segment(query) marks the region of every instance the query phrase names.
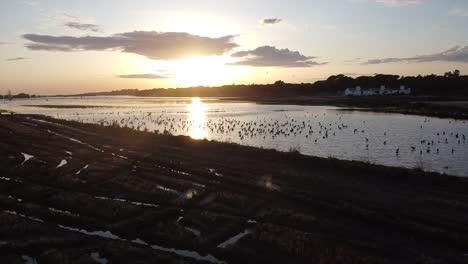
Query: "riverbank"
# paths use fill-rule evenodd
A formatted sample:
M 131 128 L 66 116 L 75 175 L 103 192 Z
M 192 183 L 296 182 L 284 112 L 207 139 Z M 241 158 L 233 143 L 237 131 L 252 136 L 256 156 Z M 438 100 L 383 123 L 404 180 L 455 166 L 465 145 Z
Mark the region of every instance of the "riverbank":
M 432 117 L 443 118 L 447 118 L 461 120 L 468 120 L 468 108 L 456 106 L 453 106 L 435 103 L 409 103 L 399 106 L 380 107 L 360 108 L 341 108 L 340 111 L 362 111 L 367 112 L 388 113 L 392 113 L 408 115 L 415 115 Z
M 29 115 L 0 115 L 0 259 L 5 263 L 17 261 L 24 255 L 35 259 L 40 263 L 59 263 L 70 261 L 87 264 L 97 255 L 112 262 L 150 262 L 173 263 L 179 262 L 244 263 L 308 263 L 313 262 L 342 263 L 465 263 L 468 243 L 468 197 L 466 193 L 468 179 L 418 171 L 312 157 L 223 143 L 193 140 L 187 137 L 160 135 L 116 127 L 104 127 Z

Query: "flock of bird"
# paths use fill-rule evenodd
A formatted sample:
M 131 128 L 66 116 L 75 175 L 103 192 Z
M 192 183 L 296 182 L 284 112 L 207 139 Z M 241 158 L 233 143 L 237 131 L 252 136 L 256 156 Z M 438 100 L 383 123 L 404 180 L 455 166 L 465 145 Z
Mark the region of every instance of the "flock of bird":
M 132 128 L 138 130 L 152 131 L 177 135 L 191 135 L 192 130 L 204 131 L 205 137 L 221 141 L 226 140 L 247 144 L 254 141 L 269 144 L 265 141 L 277 140 L 296 142 L 303 144 L 319 144 L 319 147 L 326 147 L 328 143 L 337 140 L 341 142 L 345 137 L 358 148 L 368 150 L 384 148 L 388 152 L 393 148 L 393 155 L 398 156 L 403 152 L 424 154 L 429 153 L 438 154 L 455 154 L 457 145 L 464 146 L 466 142 L 466 134 L 447 126 L 439 131 L 430 130 L 435 134 L 422 133 L 419 142 L 415 141 L 411 145 L 399 146 L 398 137 L 392 133 L 393 127 L 385 126 L 382 131 L 376 132 L 375 128 L 368 126 L 371 120 L 351 120 L 346 118 L 339 112 L 328 112 L 322 113 L 306 112 L 302 115 L 273 112 L 273 116 L 260 115 L 250 115 L 231 118 L 218 114 L 211 117 L 201 116 L 193 116 L 186 112 L 169 113 L 164 111 L 156 113 L 143 110 L 134 110 L 132 111 L 115 111 L 99 115 L 76 113 L 71 119 L 78 121 L 90 123 L 96 123 L 107 126 L 112 125 Z M 423 132 L 433 119 L 425 118 L 418 126 L 418 130 Z M 467 121 L 457 121 L 465 124 Z M 448 121 L 450 125 L 455 121 Z

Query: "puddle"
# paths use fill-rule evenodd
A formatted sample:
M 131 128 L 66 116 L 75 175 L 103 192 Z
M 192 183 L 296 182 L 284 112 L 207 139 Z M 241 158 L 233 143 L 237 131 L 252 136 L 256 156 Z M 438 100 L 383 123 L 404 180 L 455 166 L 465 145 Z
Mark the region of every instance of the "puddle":
M 89 164 L 85 166 L 81 169 L 75 173 L 75 175 L 79 175 L 81 172 L 89 167 Z
M 139 244 L 142 245 L 146 245 L 147 247 L 148 243 L 147 243 L 142 240 L 138 238 L 137 239 L 130 241 L 133 243 Z
M 98 263 L 103 264 L 107 264 L 108 262 L 109 261 L 105 258 L 101 257 L 99 252 L 92 252 L 90 255 L 93 260 Z
M 195 186 L 199 187 L 204 188 L 207 186 L 199 183 L 192 182 L 194 183 L 191 183 Z
M 201 233 L 199 230 L 187 227 L 185 227 L 183 228 L 190 232 L 194 234 L 194 235 L 198 237 L 202 234 Z
M 151 245 L 150 248 L 161 251 L 173 253 L 180 256 L 213 263 L 218 264 L 226 264 L 226 262 L 220 260 L 210 254 L 203 256 L 195 251 L 176 249 L 172 248 L 168 248 L 157 245 Z M 149 244 L 138 238 L 134 240 L 129 240 L 121 238 L 109 231 L 90 231 L 83 229 L 70 227 L 59 224 L 57 225 L 59 228 L 74 232 L 76 232 L 91 236 L 96 236 L 109 239 L 126 241 L 137 244 L 144 245 L 149 245 Z M 45 221 L 36 218 L 20 214 L 13 211 L 3 211 L 3 212 L 12 214 L 36 221 L 44 222 Z
M 128 160 L 129 159 L 125 156 L 120 155 L 113 153 L 111 153 L 112 156 L 116 156 L 120 158 Z
M 133 204 L 133 205 L 149 207 L 158 208 L 159 206 L 160 205 L 148 203 L 143 202 L 139 202 L 133 201 L 117 198 L 112 198 L 100 196 L 95 196 L 94 198 L 102 200 L 108 200 L 121 202 Z
M 113 232 L 107 231 L 90 231 L 83 229 L 76 228 L 60 225 L 58 225 L 60 228 L 75 232 L 77 232 L 88 235 L 92 236 L 96 236 L 110 239 L 117 240 L 124 240 L 117 236 L 112 233 Z
M 17 179 L 10 179 L 12 178 L 0 176 L 0 180 L 9 181 L 13 181 L 15 182 L 22 183 L 22 181 Z
M 44 222 L 43 220 L 36 218 L 24 215 L 25 214 L 20 214 L 15 211 L 11 211 L 5 210 L 2 212 L 9 214 L 19 216 L 23 218 L 25 218 L 38 222 Z
M 22 255 L 21 257 L 24 262 L 22 263 L 27 264 L 38 264 L 38 262 L 36 261 L 37 260 L 27 255 Z
M 249 230 L 245 230 L 244 232 L 240 233 L 239 234 L 235 236 L 230 238 L 224 242 L 218 245 L 218 248 L 225 248 L 232 245 L 236 244 L 241 238 L 251 233 L 251 231 Z
M 22 165 L 32 158 L 34 158 L 34 156 L 24 153 L 20 153 L 24 156 L 24 161 L 20 164 Z
M 81 141 L 80 140 L 65 136 L 56 132 L 54 132 L 48 129 L 48 132 L 58 136 L 69 140 L 76 143 L 83 145 L 85 145 L 94 150 L 99 152 L 104 153 L 104 151 L 89 144 L 85 143 Z
M 206 261 L 217 264 L 225 264 L 226 262 L 220 260 L 210 254 L 209 254 L 205 256 L 201 256 L 198 252 L 186 250 L 182 250 L 178 249 L 161 247 L 156 245 L 152 245 L 151 248 L 162 251 L 174 253 L 180 256 L 192 258 L 197 260 Z
M 178 194 L 179 194 L 181 193 L 173 189 L 165 187 L 161 185 L 157 185 L 157 188 L 164 191 L 173 193 Z
M 53 212 L 62 214 L 72 216 L 79 217 L 80 215 L 75 213 L 69 212 L 71 211 L 57 209 L 55 208 L 49 207 L 48 209 Z
M 218 177 L 223 177 L 223 174 L 216 172 L 216 170 L 211 168 L 208 169 L 211 174 L 213 174 Z
M 8 198 L 14 200 L 16 200 L 18 202 L 22 202 L 22 199 L 14 197 L 10 195 L 9 194 Z
M 155 166 L 162 169 L 168 170 L 175 173 L 187 176 L 189 176 L 192 174 L 185 172 L 173 169 L 160 165 L 158 165 L 156 164 Z
M 68 163 L 66 159 L 63 159 L 56 168 L 59 168 L 64 166 Z

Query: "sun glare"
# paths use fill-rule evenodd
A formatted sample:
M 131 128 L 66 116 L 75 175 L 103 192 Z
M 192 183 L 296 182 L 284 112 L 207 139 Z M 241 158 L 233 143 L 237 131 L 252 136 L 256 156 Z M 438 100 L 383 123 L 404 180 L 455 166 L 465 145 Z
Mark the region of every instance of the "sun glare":
M 173 84 L 173 86 L 180 87 L 205 86 L 215 86 L 235 83 L 239 83 L 250 76 L 255 71 L 247 67 L 233 66 L 226 65 L 233 61 L 233 59 L 225 56 L 199 56 L 197 57 L 191 57 L 175 61 L 155 61 L 146 59 L 139 63 L 140 72 L 149 73 L 153 73 L 167 77 L 167 79 L 155 80 L 159 81 L 165 80 Z
M 183 86 L 214 85 L 220 84 L 226 81 L 230 78 L 230 73 L 228 68 L 224 65 L 224 61 L 220 58 L 212 57 L 193 57 L 178 61 L 175 66 L 175 75 L 173 81 L 175 84 Z

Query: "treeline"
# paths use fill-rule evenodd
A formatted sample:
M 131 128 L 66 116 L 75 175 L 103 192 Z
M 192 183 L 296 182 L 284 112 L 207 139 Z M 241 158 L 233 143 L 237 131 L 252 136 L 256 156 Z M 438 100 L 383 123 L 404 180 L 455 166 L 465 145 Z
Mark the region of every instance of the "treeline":
M 412 94 L 418 96 L 468 96 L 468 76 L 462 76 L 458 70 L 452 72 L 448 72 L 443 75 L 411 76 L 405 76 L 382 74 L 377 74 L 373 76 L 362 76 L 354 78 L 340 74 L 331 76 L 325 80 L 312 83 L 306 83 L 294 84 L 278 81 L 273 84 L 227 85 L 216 87 L 199 87 L 168 89 L 163 88 L 146 90 L 131 89 L 100 93 L 92 93 L 83 95 L 120 95 L 143 96 L 166 97 L 235 97 L 258 98 L 287 97 L 310 96 L 320 96 L 341 95 L 346 88 L 351 88 L 357 86 L 364 88 L 379 88 L 382 84 L 389 88 L 399 88 L 400 84 L 412 89 Z
M 379 88 L 382 84 L 389 88 L 399 88 L 400 85 L 404 85 L 412 89 L 412 94 L 419 96 L 460 96 L 458 95 L 468 96 L 468 76 L 464 76 L 460 75 L 460 71 L 456 70 L 452 72 L 448 72 L 443 75 L 437 75 L 433 74 L 424 76 L 406 76 L 379 74 L 372 76 L 361 76 L 356 78 L 352 78 L 344 75 L 337 75 L 329 77 L 326 81 L 319 81 L 313 84 L 314 88 L 317 93 L 326 93 L 327 91 L 331 94 L 336 93 L 341 93 L 344 89 L 359 86 L 363 88 Z
M 24 93 L 18 93 L 20 94 L 12 95 L 11 94 L 5 95 L 0 95 L 0 99 L 12 100 L 15 99 L 26 99 L 40 97 L 36 95 L 32 95 Z
M 170 89 L 162 88 L 145 90 L 131 89 L 121 90 L 109 92 L 97 93 L 91 93 L 83 94 L 80 96 L 89 95 L 120 95 L 164 97 L 250 97 L 266 97 L 289 96 L 296 96 L 311 90 L 312 84 L 308 83 L 296 84 L 290 84 L 279 81 L 273 84 L 228 85 L 213 87 L 206 87 L 202 86 L 185 88 L 178 88 Z

